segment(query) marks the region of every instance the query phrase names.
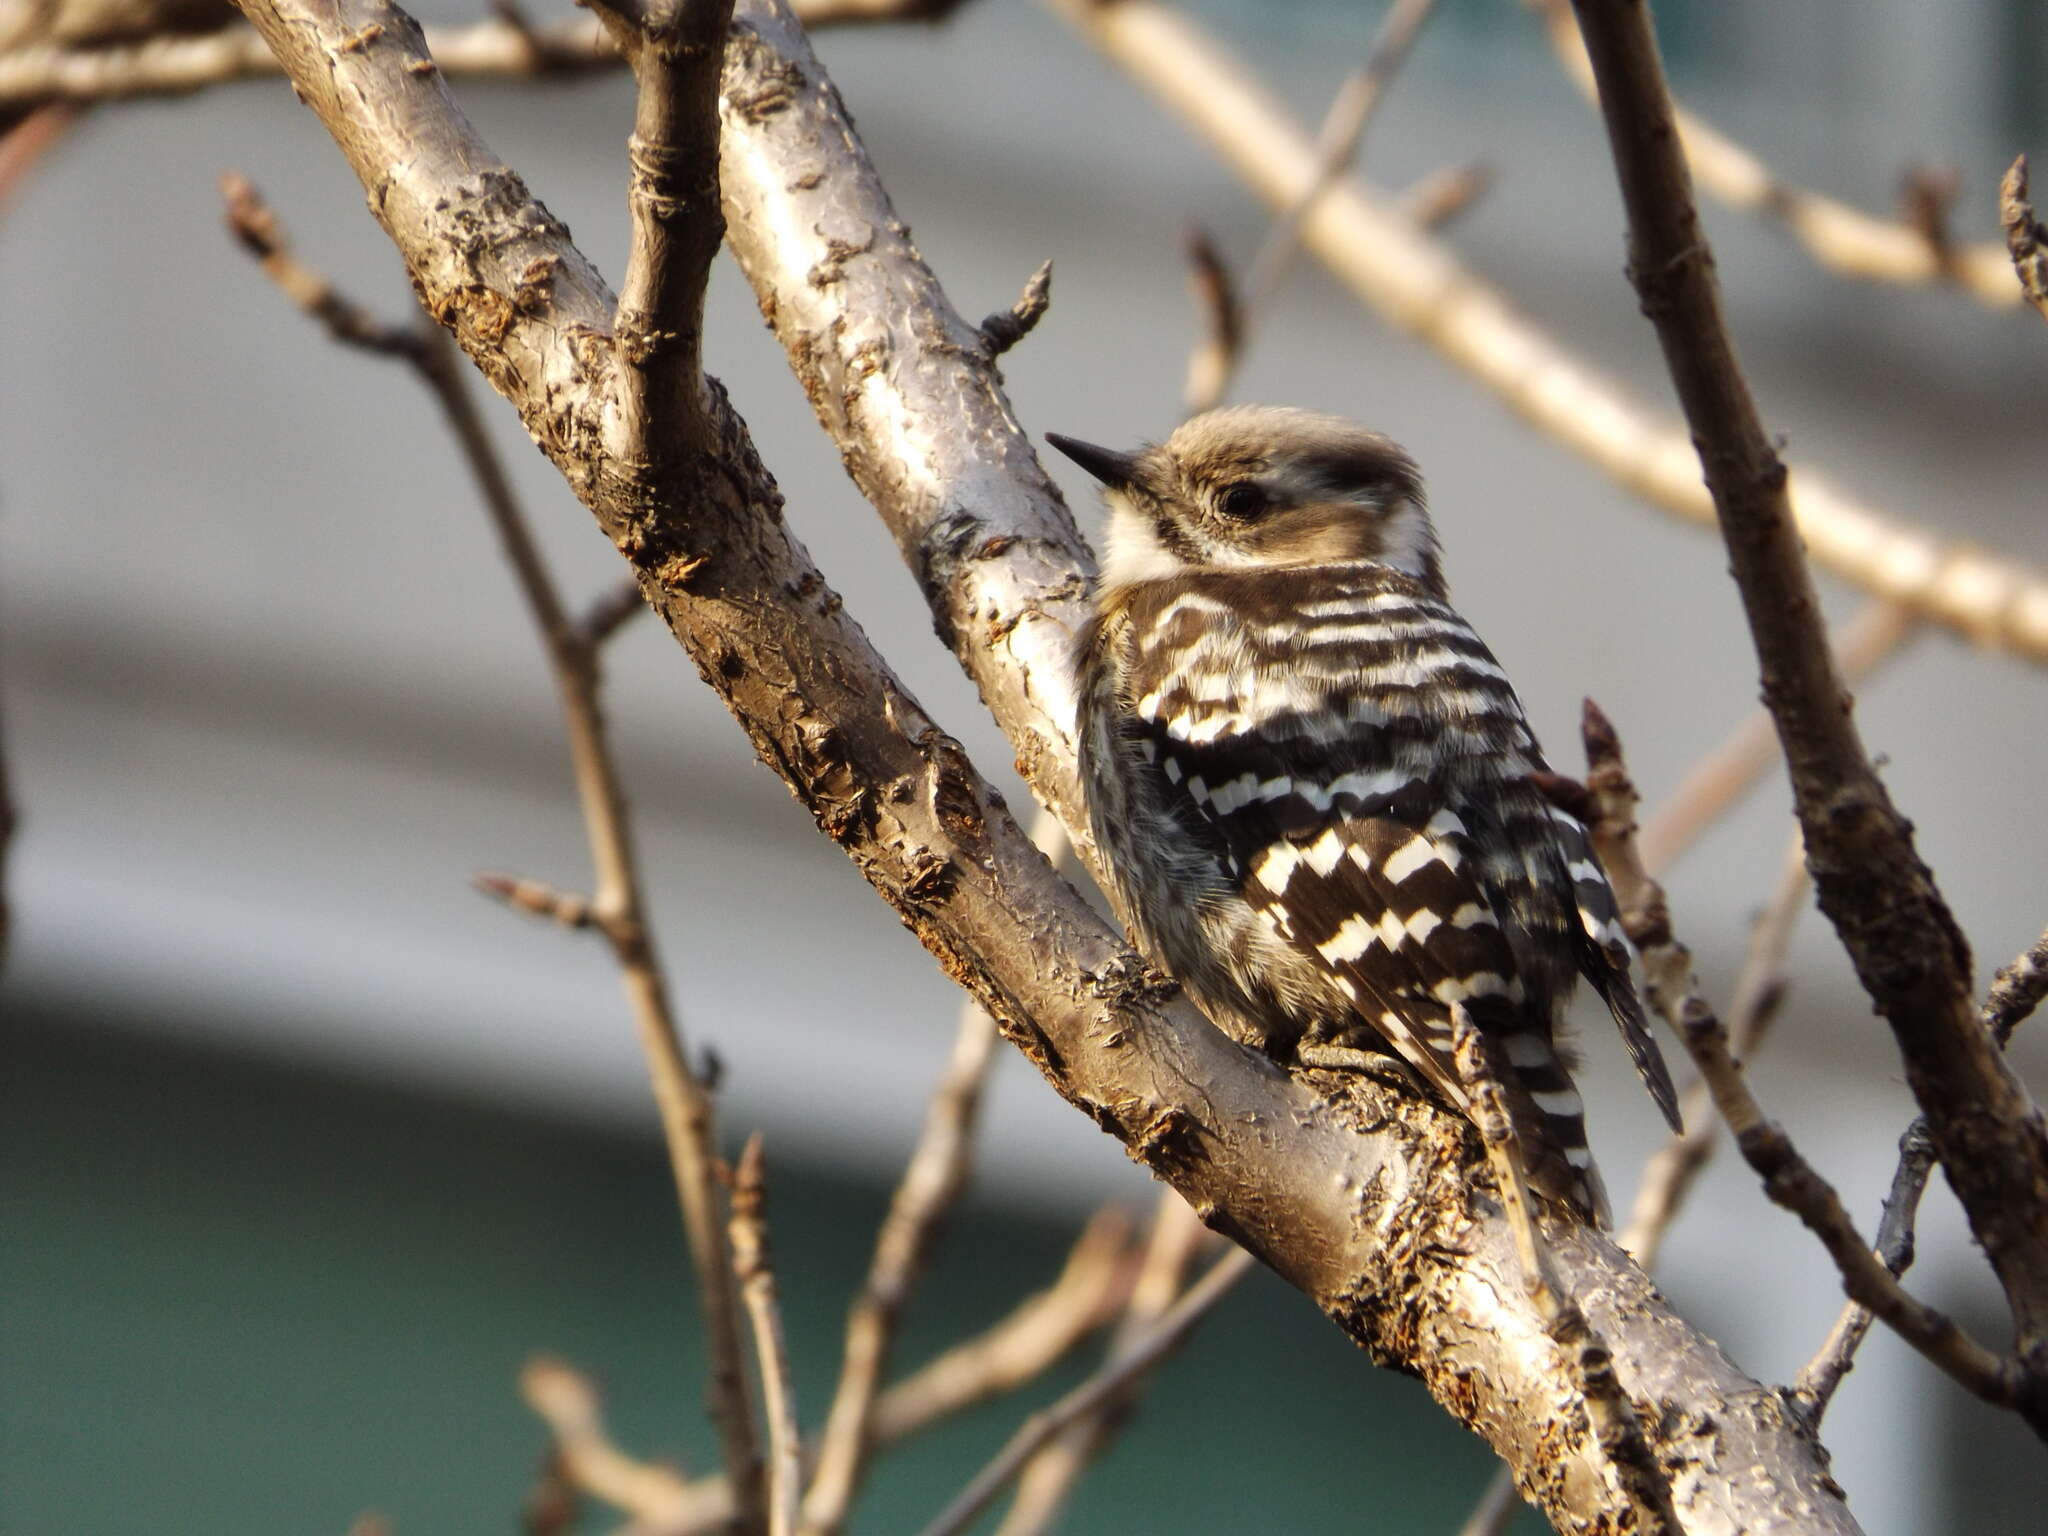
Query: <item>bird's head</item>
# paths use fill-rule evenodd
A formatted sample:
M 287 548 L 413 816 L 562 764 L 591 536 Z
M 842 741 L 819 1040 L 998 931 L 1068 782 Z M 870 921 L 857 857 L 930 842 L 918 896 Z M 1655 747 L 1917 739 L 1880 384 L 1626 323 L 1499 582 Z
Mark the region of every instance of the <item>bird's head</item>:
M 1102 581 L 1110 587 L 1204 572 L 1374 561 L 1402 571 L 1440 595 L 1443 585 L 1437 540 L 1425 507 L 1419 470 L 1403 449 L 1387 438 L 1341 419 L 1290 408 L 1243 406 L 1213 410 L 1183 423 L 1165 442 L 1122 453 L 1052 433 L 1047 440 L 1103 483 L 1109 515 Z

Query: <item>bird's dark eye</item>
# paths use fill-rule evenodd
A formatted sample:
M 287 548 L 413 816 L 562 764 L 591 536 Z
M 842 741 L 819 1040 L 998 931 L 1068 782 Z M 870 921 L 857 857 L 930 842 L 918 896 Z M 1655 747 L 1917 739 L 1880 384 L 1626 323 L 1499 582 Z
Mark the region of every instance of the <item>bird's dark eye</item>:
M 1249 482 L 1238 482 L 1224 489 L 1217 504 L 1223 514 L 1234 519 L 1247 520 L 1257 516 L 1267 505 L 1266 494 L 1257 486 Z

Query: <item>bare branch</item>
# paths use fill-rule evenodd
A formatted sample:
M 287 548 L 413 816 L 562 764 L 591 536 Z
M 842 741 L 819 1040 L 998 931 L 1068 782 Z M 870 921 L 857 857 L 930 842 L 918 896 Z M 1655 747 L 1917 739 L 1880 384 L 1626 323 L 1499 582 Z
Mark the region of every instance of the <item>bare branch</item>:
M 473 883 L 480 893 L 520 911 L 549 919 L 567 928 L 580 929 L 598 926 L 594 904 L 589 897 L 577 893 L 560 891 L 540 881 L 493 872 L 483 872 L 474 877 Z
M 46 103 L 85 103 L 188 93 L 238 81 L 279 75 L 279 64 L 257 32 L 236 26 L 196 35 L 162 35 L 138 41 L 88 45 L 72 40 L 13 46 L 0 53 L 0 110 Z M 584 18 L 536 25 L 501 0 L 492 19 L 459 26 L 426 27 L 426 46 L 439 70 L 450 77 L 548 79 L 616 71 L 625 61 L 601 25 Z M 944 20 L 963 0 L 796 0 L 794 8 L 809 29 L 848 24 Z
M 2009 259 L 2027 301 L 2048 319 L 2048 232 L 2039 221 L 2028 198 L 2028 165 L 2026 155 L 2017 156 L 2001 183 L 2000 214 Z
M 625 624 L 647 610 L 646 600 L 637 581 L 627 578 L 621 580 L 609 591 L 593 599 L 575 626 L 580 642 L 592 652 L 600 650 Z
M 1999 1046 L 2006 1046 L 2016 1028 L 2032 1014 L 2044 996 L 2048 996 L 2048 931 L 2011 964 L 1998 972 L 1982 1009 L 1983 1022 Z
M 4 103 L 0 103 L 0 213 L 4 213 L 9 202 L 32 170 L 66 135 L 78 116 L 78 109 L 63 103 L 51 103 L 29 112 L 17 121 L 10 121 Z
M 1934 1163 L 1934 1150 L 1925 1118 L 1916 1119 L 1901 1138 L 1899 1161 L 1881 1215 L 1876 1244 L 1877 1257 L 1894 1279 L 1902 1276 L 1914 1258 L 1914 1227 L 1919 1204 Z M 1875 1316 L 1870 1309 L 1852 1300 L 1844 1308 L 1818 1353 L 1798 1375 L 1791 1393 L 1816 1433 L 1837 1388 L 1846 1376 Z
M 1189 356 L 1183 392 L 1185 412 L 1191 418 L 1221 404 L 1241 357 L 1244 340 L 1243 314 L 1231 271 L 1207 230 L 1191 226 L 1185 238 L 1189 288 L 1202 322 Z
M 733 1173 L 729 1230 L 734 1269 L 753 1330 L 770 1442 L 767 1483 L 769 1536 L 794 1536 L 801 1492 L 801 1447 L 790 1367 L 781 1318 L 766 1211 L 766 1179 L 762 1135 L 757 1131 L 751 1136 Z
M 1990 308 L 2010 308 L 2019 296 L 2003 253 L 1995 242 L 1944 248 L 1930 241 L 1924 224 L 1879 219 L 1841 202 L 1784 181 L 1753 153 L 1683 108 L 1674 106 L 1673 122 L 1694 177 L 1716 199 L 1737 209 L 1755 213 L 1785 227 L 1822 269 L 1856 280 L 1904 286 L 1949 285 Z M 1564 70 L 1590 102 L 1598 99 L 1592 71 L 1568 0 L 1525 0 L 1541 16 Z
M 44 102 L 84 103 L 187 93 L 234 81 L 279 75 L 279 64 L 257 31 L 239 26 L 195 36 L 161 36 L 130 44 L 96 47 L 54 45 L 19 47 L 0 52 L 0 108 Z M 583 18 L 523 31 L 500 17 L 464 26 L 427 28 L 425 41 L 438 68 L 454 76 L 535 78 L 615 70 L 623 61 L 597 25 Z
M 1420 229 L 1433 232 L 1444 228 L 1461 216 L 1489 190 L 1495 174 L 1487 161 L 1474 159 L 1433 172 L 1407 188 L 1399 198 L 1396 210 Z
M 228 171 L 220 181 L 228 228 L 291 302 L 321 323 L 336 342 L 377 354 L 401 358 L 420 366 L 427 346 L 426 332 L 418 326 L 386 323 L 334 289 L 325 277 L 297 260 L 274 212 L 244 175 Z
M 1135 1267 L 1127 1250 L 1130 1223 L 1119 1211 L 1106 1207 L 1086 1224 L 1052 1287 L 1029 1297 L 989 1330 L 953 1346 L 879 1396 L 872 1417 L 870 1455 L 1033 1380 L 1115 1316 L 1130 1290 Z M 718 1475 L 693 1482 L 671 1508 L 644 1516 L 632 1527 L 633 1536 L 708 1536 L 731 1531 L 734 1517 L 728 1481 Z
M 1768 711 L 1760 708 L 1748 715 L 1724 744 L 1693 769 L 1641 829 L 1638 841 L 1644 864 L 1654 873 L 1667 869 L 1711 825 L 1729 810 L 1782 756 L 1776 728 Z M 1891 599 L 1871 598 L 1831 640 L 1843 680 L 1851 685 L 1862 681 L 1919 631 L 1921 619 L 1912 609 Z
M 1703 526 L 1714 527 L 1715 514 L 1688 431 L 1627 393 L 1514 311 L 1504 297 L 1462 266 L 1453 254 L 1352 177 L 1330 186 L 1301 227 L 1302 244 L 1390 324 L 1428 343 L 1538 428 L 1653 504 Z M 2013 560 L 1941 538 L 1872 507 L 1809 469 L 1800 470 L 1791 494 L 1800 534 L 1820 565 L 1876 595 L 1896 598 L 1977 643 L 2048 662 L 2048 577 Z M 1047 0 L 1111 58 L 1200 132 L 1269 207 L 1286 207 L 1315 176 L 1313 145 L 1283 107 L 1249 79 L 1243 68 L 1189 19 L 1152 0 Z
M 1749 950 L 1738 981 L 1730 1022 L 1731 1051 L 1739 1061 L 1750 1061 L 1780 1006 L 1785 984 L 1783 964 L 1791 929 L 1810 899 L 1811 883 L 1806 869 L 1803 838 L 1794 830 L 1773 896 L 1753 924 Z M 1665 1234 L 1700 1173 L 1713 1154 L 1720 1122 L 1712 1110 L 1711 1088 L 1702 1077 L 1688 1086 L 1681 1104 L 1682 1131 L 1674 1135 L 1646 1164 L 1629 1220 L 1618 1241 L 1647 1271 L 1655 1272 Z
M 1460 1528 L 1459 1536 L 1503 1536 L 1523 1506 L 1510 1469 L 1503 1466 L 1496 1471 L 1464 1525 Z
M 1181 1344 L 1201 1320 L 1255 1264 L 1251 1254 L 1235 1248 L 1212 1266 L 1132 1348 L 1046 1409 L 1032 1415 L 944 1511 L 923 1529 L 922 1536 L 959 1536 L 1042 1446 L 1071 1424 L 1124 1390 L 1131 1380 L 1150 1371 Z
M 616 417 L 607 420 L 611 455 L 629 465 L 652 465 L 665 456 L 701 453 L 711 444 L 711 423 L 701 403 L 703 306 L 711 265 L 725 237 L 718 178 L 720 127 L 717 91 L 733 0 L 594 0 L 593 6 L 627 56 L 638 84 L 635 124 L 629 144 L 632 237 L 614 325 L 618 359 Z
M 1951 215 L 1961 189 L 1960 173 L 1951 165 L 1920 162 L 1908 166 L 1900 175 L 1900 221 L 1919 236 L 1943 281 L 1953 281 L 1961 257 L 1950 227 Z
M 530 1408 L 550 1427 L 566 1475 L 575 1487 L 624 1511 L 641 1516 L 659 1516 L 691 1497 L 687 1482 L 674 1468 L 634 1458 L 617 1448 L 605 1427 L 599 1393 L 589 1379 L 564 1361 L 537 1355 L 522 1368 L 519 1380 L 521 1393 Z
M 1785 471 L 1751 397 L 1722 317 L 1710 250 L 1698 220 L 1644 0 L 1574 0 L 1597 78 L 1630 229 L 1630 274 L 1654 326 L 1695 439 L 1760 661 L 1764 698 L 1779 728 L 1820 904 L 1834 924 L 1872 1001 L 1891 1026 L 1916 1100 L 1928 1118 L 1944 1168 L 2014 1308 L 2021 1353 L 2033 1378 L 2048 1382 L 2048 1143 L 2041 1117 L 1982 1027 L 1971 994 L 1969 949 L 1864 749 L 1826 635 L 1787 493 Z M 2037 1421 L 2048 1430 L 2048 1392 Z
M 971 1002 L 961 1012 L 952 1059 L 928 1109 L 924 1130 L 898 1185 L 882 1225 L 862 1290 L 852 1304 L 844 1335 L 844 1356 L 837 1388 L 820 1438 L 816 1468 L 803 1500 L 802 1519 L 805 1532 L 835 1533 L 844 1525 L 874 1445 L 872 1422 L 904 1307 L 926 1261 L 939 1226 L 957 1202 L 973 1162 L 973 1141 L 985 1078 L 997 1038 L 995 1023 Z M 1055 819 L 1041 812 L 1033 829 L 1033 839 L 1056 864 L 1065 838 Z
M 434 393 L 463 452 L 546 650 L 562 709 L 596 877 L 596 891 L 589 901 L 497 875 L 479 879 L 485 893 L 574 927 L 596 927 L 614 950 L 650 1069 L 695 1267 L 712 1368 L 710 1406 L 728 1451 L 728 1472 L 751 1489 L 758 1460 L 741 1357 L 738 1315 L 715 1177 L 715 1133 L 709 1092 L 690 1067 L 645 913 L 630 818 L 600 705 L 597 655 L 570 621 L 497 452 L 479 416 L 451 344 L 440 327 L 400 328 L 377 321 L 292 256 L 277 220 L 246 180 L 231 176 L 223 183 L 231 228 L 293 300 L 324 323 L 337 339 L 407 361 Z
M 883 1393 L 873 1415 L 872 1438 L 878 1444 L 889 1444 L 1033 1380 L 1119 1313 L 1130 1293 L 1137 1269 L 1129 1254 L 1130 1222 L 1112 1207 L 1098 1212 L 1083 1229 L 1052 1287 L 1025 1300 L 992 1328 L 941 1353 Z
M 1126 1423 L 1147 1378 L 1134 1377 L 1124 1390 L 1065 1428 L 1031 1457 L 1017 1476 L 1018 1491 L 995 1536 L 1037 1536 L 1055 1528 L 1082 1475 Z M 1181 1294 L 1185 1272 L 1208 1233 L 1181 1197 L 1169 1188 L 1161 1191 L 1142 1265 L 1107 1350 L 1111 1360 L 1135 1345 Z
M 1636 794 L 1611 723 L 1589 699 L 1583 726 L 1595 816 L 1590 826 L 1598 854 L 1615 888 L 1625 929 L 1641 956 L 1651 1001 L 1684 1042 L 1744 1158 L 1761 1177 L 1766 1195 L 1798 1217 L 1821 1241 L 1838 1267 L 1846 1293 L 1885 1320 L 1902 1338 L 1971 1392 L 1997 1405 L 2016 1409 L 2047 1438 L 2048 1418 L 2038 1414 L 2020 1361 L 1999 1357 L 1971 1339 L 1946 1315 L 1910 1296 L 1861 1238 L 1832 1186 L 1802 1156 L 1782 1128 L 1767 1117 L 1749 1087 L 1722 1023 L 1698 986 L 1689 950 L 1674 936 L 1663 889 L 1646 873 L 1634 845 Z
M 1901 1138 L 1899 1159 L 1879 1224 L 1876 1253 L 1896 1278 L 1912 1263 L 1916 1214 L 1935 1160 L 1928 1119 L 1918 1117 Z M 1870 1310 L 1853 1301 L 1845 1305 L 1826 1341 L 1795 1382 L 1794 1399 L 1816 1430 L 1837 1387 L 1850 1368 L 1872 1321 Z M 2048 989 L 2048 933 L 1999 973 L 1982 1008 L 1985 1025 L 2002 1049 Z
M 1248 271 L 1243 287 L 1245 308 L 1255 311 L 1269 302 L 1298 246 L 1301 226 L 1322 195 L 1353 164 L 1378 106 L 1434 10 L 1435 0 L 1393 0 L 1380 24 L 1364 63 L 1343 81 L 1316 137 L 1317 170 L 1303 190 L 1276 216 Z
M 1018 299 L 1008 310 L 992 313 L 984 319 L 979 329 L 990 357 L 998 356 L 1012 348 L 1035 328 L 1048 308 L 1053 262 L 1048 258 L 1030 275 Z

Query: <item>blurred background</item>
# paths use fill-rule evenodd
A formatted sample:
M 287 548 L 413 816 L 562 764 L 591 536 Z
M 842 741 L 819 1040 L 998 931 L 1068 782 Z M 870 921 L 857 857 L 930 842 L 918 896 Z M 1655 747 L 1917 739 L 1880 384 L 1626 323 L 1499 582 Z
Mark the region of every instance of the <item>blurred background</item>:
M 0 1525 L 10 1532 L 334 1532 L 374 1508 L 403 1535 L 510 1527 L 546 1444 L 513 1387 L 530 1351 L 560 1351 L 606 1384 L 622 1441 L 701 1469 L 713 1463 L 688 1273 L 641 1060 L 606 952 L 473 895 L 479 868 L 585 886 L 582 831 L 542 656 L 438 416 L 404 370 L 334 348 L 266 283 L 222 231 L 216 178 L 236 167 L 266 191 L 307 259 L 394 316 L 411 301 L 397 262 L 319 126 L 275 80 L 92 114 L 40 166 L 0 219 L 0 710 L 22 827 L 7 874 L 18 930 L 0 990 Z M 813 1421 L 829 1399 L 843 1310 L 951 1039 L 957 994 L 764 769 L 658 625 L 638 622 L 612 648 L 610 699 L 658 927 L 693 1044 L 717 1052 L 727 1143 L 764 1130 L 800 1401 Z M 1195 321 L 1183 287 L 1182 230 L 1197 220 L 1242 264 L 1266 219 L 1215 160 L 1041 5 L 977 0 L 942 27 L 823 33 L 817 41 L 904 216 L 963 313 L 1003 308 L 1041 259 L 1056 262 L 1051 312 L 1004 364 L 1025 427 L 1126 444 L 1171 428 Z M 1618 722 L 1651 805 L 1754 704 L 1755 675 L 1718 544 L 1630 500 L 1300 262 L 1256 334 L 1236 395 L 1355 416 L 1408 443 L 1428 474 L 1456 597 L 1509 667 L 1561 769 L 1575 770 L 1578 699 L 1595 694 Z M 2026 310 L 1992 313 L 1953 293 L 1858 287 L 1820 273 L 1780 232 L 1708 207 L 1730 310 L 1759 397 L 1790 451 L 1905 518 L 2048 565 L 2039 420 L 2048 336 Z M 1408 1383 L 1374 1370 L 1292 1292 L 1260 1275 L 1222 1306 L 1086 1484 L 1067 1529 L 1455 1531 L 1491 1471 L 1487 1454 Z M 1995 238 L 1996 179 L 2017 150 L 2048 151 L 2048 17 L 2034 0 L 1663 0 L 1658 17 L 1681 95 L 1792 179 L 1884 211 L 1909 160 L 1960 168 L 1959 235 Z M 1663 408 L 1670 392 L 1622 272 L 1622 226 L 1601 131 L 1516 5 L 1446 4 L 1374 124 L 1365 169 L 1388 187 L 1480 155 L 1498 181 L 1448 238 L 1544 326 Z M 1862 726 L 1990 977 L 2048 921 L 2048 823 L 2039 812 L 2048 673 L 1930 631 L 1862 691 Z M 1011 1057 L 998 1062 L 977 1185 L 916 1305 L 900 1359 L 911 1365 L 1049 1281 L 1078 1219 L 1106 1198 L 1149 1211 L 1153 1189 L 1118 1149 Z M 1009 759 L 731 269 L 720 268 L 707 352 L 788 495 L 792 523 L 928 707 L 1006 785 Z M 1836 1472 L 1872 1535 L 2039 1528 L 2048 1457 L 1879 1331 L 1829 1417 Z M 1870 1225 L 1910 1112 L 1892 1048 L 1821 920 L 1808 915 L 1761 1092 Z M 1823 1337 L 1840 1295 L 1819 1249 L 1724 1156 L 1671 1235 L 1660 1279 L 1681 1308 L 1763 1381 L 1788 1381 Z M 481 129 L 615 280 L 623 268 L 627 84 L 459 86 Z M 1679 924 L 1724 999 L 1790 827 L 1775 775 L 1668 878 Z M 1311 123 L 1369 44 L 1381 5 L 1205 3 L 1196 8 Z M 882 1461 L 858 1529 L 914 1529 L 1002 1441 L 1022 1402 L 956 1422 Z M 487 405 L 565 584 L 592 595 L 618 579 L 618 560 L 496 399 Z M 1599 1020 L 1586 1021 L 1594 1146 L 1623 1208 L 1660 1127 Z M 1997 1297 L 1940 1182 L 1929 1195 L 1914 1287 L 2002 1342 Z M 2048 1073 L 2048 1032 L 2026 1027 L 2014 1051 L 2037 1088 Z M 1053 458 L 1087 528 L 1098 514 L 1079 472 Z

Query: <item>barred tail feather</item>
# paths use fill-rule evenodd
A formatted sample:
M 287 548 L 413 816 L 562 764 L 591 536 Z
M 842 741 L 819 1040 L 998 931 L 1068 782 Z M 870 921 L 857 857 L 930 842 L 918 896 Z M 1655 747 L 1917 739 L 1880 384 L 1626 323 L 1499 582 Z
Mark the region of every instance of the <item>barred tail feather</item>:
M 1676 1089 L 1661 1051 L 1651 1031 L 1638 995 L 1625 972 L 1593 978 L 1621 1033 L 1630 1059 L 1673 1134 L 1682 1134 L 1684 1128 Z

